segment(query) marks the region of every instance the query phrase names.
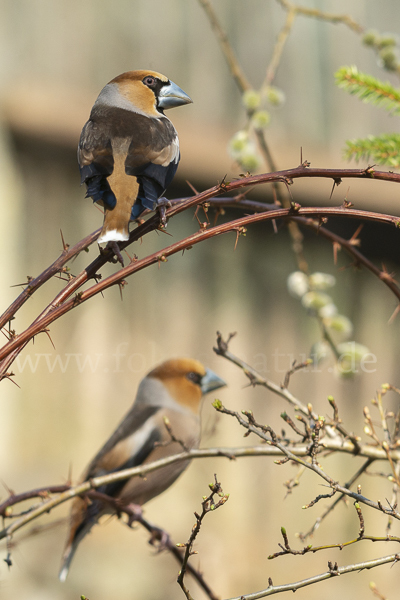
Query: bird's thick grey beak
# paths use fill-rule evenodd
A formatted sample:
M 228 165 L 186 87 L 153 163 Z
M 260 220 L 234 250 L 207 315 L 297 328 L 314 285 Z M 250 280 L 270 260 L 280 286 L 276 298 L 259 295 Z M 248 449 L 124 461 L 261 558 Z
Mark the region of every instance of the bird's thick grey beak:
M 203 394 L 205 394 L 212 391 L 227 385 L 226 382 L 209 369 L 206 369 L 206 373 L 201 380 L 201 389 Z
M 167 83 L 169 84 L 163 86 L 160 90 L 158 97 L 158 107 L 163 109 L 167 109 L 180 106 L 186 104 L 192 103 L 191 98 L 180 88 L 172 82 Z

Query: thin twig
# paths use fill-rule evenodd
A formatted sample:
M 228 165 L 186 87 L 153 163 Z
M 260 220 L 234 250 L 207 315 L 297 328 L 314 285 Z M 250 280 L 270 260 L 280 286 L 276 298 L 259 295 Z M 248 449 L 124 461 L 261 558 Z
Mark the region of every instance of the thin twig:
M 323 470 L 315 461 L 309 462 L 298 456 L 284 444 L 279 441 L 270 427 L 261 425 L 255 422 L 251 414 L 245 411 L 246 421 L 238 412 L 227 409 L 219 401 L 214 403 L 214 407 L 220 412 L 236 418 L 240 425 L 247 429 L 251 433 L 253 433 L 269 444 L 281 450 L 284 455 L 293 462 L 297 463 L 314 472 L 327 482 L 330 488 L 336 492 L 342 493 L 363 504 L 389 515 L 400 521 L 400 513 L 392 507 L 388 506 L 384 506 L 380 500 L 376 502 L 369 499 L 359 493 L 354 492 L 336 482 L 328 475 Z
M 250 447 L 235 448 L 223 447 L 187 451 L 144 465 L 111 473 L 74 485 L 51 486 L 18 494 L 13 494 L 0 505 L 0 515 L 4 518 L 12 518 L 12 512 L 10 508 L 20 502 L 30 498 L 43 497 L 41 504 L 23 515 L 18 517 L 0 531 L 0 539 L 13 535 L 17 531 L 47 512 L 77 496 L 85 494 L 106 484 L 141 476 L 174 463 L 184 461 L 209 457 L 231 459 L 257 456 L 284 457 L 290 452 L 289 459 L 304 464 L 304 460 L 296 461 L 295 457 L 309 457 L 309 446 L 301 443 L 297 446 L 287 446 L 284 451 L 280 446 L 273 446 L 265 445 Z M 386 453 L 379 448 L 366 445 L 362 445 L 358 452 L 350 441 L 344 441 L 340 439 L 326 439 L 321 444 L 321 451 L 335 451 L 351 455 L 355 455 L 376 460 L 387 460 Z M 400 462 L 400 450 L 392 450 L 391 455 L 392 459 Z M 353 498 L 360 501 L 360 495 L 350 493 Z M 338 487 L 337 491 L 348 494 L 347 491 Z M 54 495 L 50 490 L 61 490 Z M 373 503 L 372 507 L 381 509 L 378 505 Z M 307 469 L 311 465 L 307 463 Z
M 299 589 L 309 586 L 336 576 L 360 571 L 364 569 L 371 569 L 384 564 L 397 563 L 400 561 L 400 554 L 394 554 L 388 556 L 341 567 L 338 567 L 333 571 L 330 567 L 328 571 L 318 575 L 292 583 L 274 586 L 272 583 L 265 589 L 261 591 L 232 598 L 228 600 L 256 600 L 276 594 L 288 591 L 294 592 Z
M 343 24 L 347 26 L 355 32 L 359 34 L 363 33 L 364 28 L 360 25 L 351 17 L 347 15 L 341 15 L 333 13 L 328 13 L 315 9 L 304 7 L 294 4 L 288 0 L 276 0 L 286 11 L 294 11 L 296 14 L 319 19 L 335 24 Z
M 198 553 L 193 550 L 193 545 L 199 533 L 203 521 L 205 517 L 209 512 L 214 511 L 227 502 L 229 496 L 224 494 L 222 490 L 221 485 L 218 481 L 216 475 L 214 475 L 215 483 L 210 485 L 211 492 L 209 496 L 205 498 L 202 503 L 202 512 L 199 514 L 195 511 L 196 522 L 192 529 L 190 537 L 186 544 L 179 544 L 179 547 L 184 547 L 185 549 L 184 555 L 182 561 L 181 569 L 178 575 L 177 581 L 186 596 L 187 600 L 193 600 L 189 591 L 184 582 L 184 578 L 189 566 L 189 558 L 193 555 Z M 214 496 L 217 496 L 217 501 L 214 500 Z
M 266 71 L 266 77 L 263 86 L 264 87 L 270 86 L 274 80 L 277 69 L 281 59 L 284 47 L 293 26 L 296 15 L 296 11 L 294 7 L 287 8 L 286 22 L 278 35 L 277 41 L 276 41 L 271 59 Z
M 304 534 L 299 534 L 300 540 L 305 541 L 309 537 L 314 534 L 319 527 L 323 521 L 335 508 L 343 499 L 345 496 L 344 494 L 340 494 L 316 520 L 310 530 Z M 370 465 L 374 462 L 372 458 L 368 458 L 364 463 L 357 471 L 345 484 L 345 488 L 350 488 L 359 478 L 367 469 Z
M 243 92 L 251 88 L 251 86 L 239 64 L 239 63 L 230 44 L 226 33 L 223 29 L 209 0 L 199 0 L 199 2 L 202 6 L 209 20 L 211 26 L 214 31 L 219 42 L 223 53 L 227 62 L 232 75 L 242 93 Z

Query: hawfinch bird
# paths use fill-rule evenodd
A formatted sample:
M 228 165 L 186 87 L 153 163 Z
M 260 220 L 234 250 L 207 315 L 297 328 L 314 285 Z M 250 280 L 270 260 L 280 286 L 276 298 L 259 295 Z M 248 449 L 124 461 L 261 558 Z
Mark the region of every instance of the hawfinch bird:
M 85 481 L 94 477 L 147 463 L 182 452 L 182 443 L 186 449 L 198 448 L 200 440 L 200 409 L 203 395 L 226 385 L 224 381 L 209 369 L 205 369 L 200 362 L 190 359 L 167 360 L 151 371 L 140 383 L 133 406 L 108 440 L 91 462 L 80 480 Z M 137 477 L 103 486 L 98 490 L 119 500 L 122 505 L 134 504 L 142 505 L 168 488 L 178 477 L 188 465 L 190 461 L 175 463 L 150 473 L 143 477 Z M 84 498 L 76 497 L 73 502 L 70 517 L 70 527 L 59 575 L 60 581 L 65 581 L 71 561 L 79 543 L 97 522 L 102 515 L 115 512 L 114 508 L 98 500 L 91 501 Z M 168 419 L 170 430 L 176 441 L 172 440 L 164 419 Z
M 189 96 L 175 84 L 157 72 L 140 70 L 122 73 L 108 83 L 101 91 L 92 109 L 89 119 L 83 128 L 78 148 L 78 159 L 81 175 L 81 182 L 87 185 L 87 197 L 92 197 L 93 201 L 103 206 L 105 211 L 103 227 L 97 243 L 111 242 L 114 251 L 118 248 L 116 242 L 128 240 L 129 236 L 129 221 L 137 219 L 146 208 L 152 210 L 156 207 L 159 199 L 174 177 L 180 157 L 178 136 L 173 124 L 164 114 L 164 110 L 193 102 Z

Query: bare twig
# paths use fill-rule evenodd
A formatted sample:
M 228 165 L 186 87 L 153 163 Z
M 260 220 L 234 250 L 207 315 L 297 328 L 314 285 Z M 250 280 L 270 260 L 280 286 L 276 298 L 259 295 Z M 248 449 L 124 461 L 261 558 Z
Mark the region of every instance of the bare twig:
M 364 28 L 357 23 L 353 18 L 347 15 L 340 15 L 333 13 L 326 13 L 317 9 L 312 9 L 294 4 L 288 0 L 277 0 L 286 11 L 294 11 L 297 15 L 301 15 L 309 17 L 313 17 L 322 20 L 335 24 L 343 24 L 347 26 L 355 32 L 359 34 L 363 33 Z
M 326 510 L 318 517 L 309 531 L 304 534 L 299 534 L 300 539 L 304 541 L 310 536 L 314 534 L 319 527 L 323 521 L 335 508 L 343 499 L 345 496 L 344 494 L 340 494 Z M 350 488 L 368 468 L 372 464 L 373 460 L 372 458 L 368 458 L 364 463 L 350 479 L 345 484 L 345 488 Z
M 131 528 L 133 523 L 138 523 L 150 533 L 150 538 L 149 543 L 154 546 L 157 544 L 158 551 L 167 550 L 177 561 L 181 567 L 185 569 L 197 582 L 211 600 L 219 600 L 206 581 L 203 574 L 192 565 L 185 562 L 185 557 L 180 547 L 180 544 L 175 544 L 168 533 L 163 529 L 149 522 L 143 515 L 141 507 L 136 505 L 122 505 L 118 499 L 99 492 L 94 489 L 86 494 L 87 497 L 99 500 L 112 506 L 119 517 L 123 513 L 127 515 L 128 519 L 127 525 Z
M 252 88 L 241 68 L 230 43 L 229 42 L 227 34 L 223 29 L 209 0 L 199 0 L 199 2 L 203 8 L 209 20 L 211 26 L 216 35 L 232 75 L 240 90 L 242 92 Z
M 181 569 L 178 575 L 177 581 L 186 596 L 187 600 L 193 600 L 189 591 L 184 582 L 185 574 L 188 568 L 188 563 L 190 556 L 198 553 L 193 550 L 193 545 L 200 531 L 201 526 L 206 514 L 219 508 L 227 501 L 229 496 L 224 494 L 222 490 L 221 485 L 218 481 L 216 475 L 214 475 L 215 482 L 209 485 L 211 492 L 209 496 L 204 498 L 202 504 L 202 512 L 199 514 L 195 511 L 196 522 L 192 529 L 190 537 L 187 543 L 183 544 L 178 544 L 178 547 L 185 548 Z M 217 501 L 213 500 L 216 495 L 217 497 Z
M 247 429 L 249 433 L 255 434 L 269 444 L 281 450 L 284 455 L 290 460 L 314 472 L 327 482 L 330 488 L 336 492 L 342 493 L 363 504 L 389 515 L 400 521 L 400 513 L 394 508 L 390 506 L 384 506 L 380 500 L 374 501 L 367 498 L 360 493 L 356 493 L 335 481 L 326 473 L 322 469 L 314 460 L 310 462 L 298 456 L 283 443 L 279 441 L 276 435 L 270 427 L 258 424 L 250 412 L 246 411 L 242 411 L 246 418 L 245 420 L 238 412 L 232 411 L 224 407 L 220 401 L 215 401 L 214 406 L 218 412 L 229 415 L 237 419 L 240 425 Z M 307 453 L 310 454 L 310 449 Z
M 400 562 L 400 554 L 392 554 L 392 555 L 341 567 L 338 567 L 334 570 L 330 568 L 327 572 L 317 575 L 292 583 L 274 586 L 272 583 L 265 589 L 254 593 L 243 595 L 239 597 L 232 598 L 229 600 L 256 600 L 276 594 L 288 591 L 294 592 L 299 589 L 306 587 L 331 578 L 337 576 L 359 571 L 365 569 L 371 569 L 381 565 Z
M 106 484 L 124 480 L 137 476 L 143 476 L 150 472 L 178 462 L 209 457 L 230 459 L 257 456 L 279 457 L 286 456 L 290 453 L 289 459 L 294 461 L 296 457 L 309 457 L 309 445 L 300 444 L 296 446 L 287 446 L 284 451 L 279 445 L 273 446 L 267 445 L 237 448 L 222 447 L 216 448 L 192 450 L 159 460 L 153 463 L 115 472 L 74 485 L 50 486 L 18 494 L 12 493 L 0 506 L 0 515 L 7 520 L 13 518 L 12 506 L 28 499 L 41 498 L 40 505 L 34 507 L 34 509 L 25 511 L 23 515 L 19 515 L 7 526 L 0 530 L 0 539 L 10 536 L 31 522 L 67 501 L 96 489 Z M 342 453 L 380 460 L 387 460 L 386 453 L 380 448 L 363 445 L 357 451 L 351 442 L 338 439 L 325 439 L 321 444 L 321 451 L 336 451 Z M 400 461 L 400 450 L 392 450 L 391 455 L 393 460 Z M 309 468 L 310 464 L 300 459 L 300 464 L 305 464 Z M 337 488 L 339 492 L 347 493 L 346 489 L 341 490 Z M 359 495 L 354 495 L 354 499 L 359 500 Z M 379 506 L 374 504 L 373 509 Z
M 240 367 L 248 378 L 251 384 L 263 386 L 287 401 L 297 410 L 308 418 L 310 414 L 308 407 L 304 404 L 285 387 L 278 385 L 264 377 L 252 367 L 243 361 L 228 350 L 228 343 L 232 336 L 232 333 L 229 337 L 227 342 L 224 342 L 221 333 L 217 331 L 217 347 L 213 348 L 214 352 Z M 316 413 L 312 413 L 312 417 L 316 421 L 318 420 L 318 416 Z
M 295 8 L 291 6 L 287 8 L 287 12 L 285 24 L 279 33 L 274 48 L 272 56 L 266 71 L 266 76 L 264 84 L 264 87 L 270 86 L 273 81 L 282 56 L 283 50 L 292 28 L 295 20 L 296 14 Z

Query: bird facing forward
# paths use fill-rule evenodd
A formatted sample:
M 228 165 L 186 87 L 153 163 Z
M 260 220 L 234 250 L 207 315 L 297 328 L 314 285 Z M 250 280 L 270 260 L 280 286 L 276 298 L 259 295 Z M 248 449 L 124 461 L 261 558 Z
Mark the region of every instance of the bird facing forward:
M 137 219 L 146 208 L 152 210 L 157 206 L 159 199 L 174 177 L 180 158 L 178 135 L 172 123 L 164 114 L 164 110 L 193 102 L 187 94 L 163 75 L 153 71 L 137 70 L 121 74 L 108 83 L 101 91 L 92 109 L 89 119 L 83 128 L 78 148 L 78 159 L 82 182 L 87 185 L 87 196 L 104 207 L 104 224 L 97 243 L 109 243 L 121 262 L 117 241 L 126 241 L 129 237 L 129 221 Z
M 128 468 L 152 462 L 181 452 L 183 446 L 187 449 L 199 447 L 200 438 L 200 409 L 203 395 L 227 384 L 209 369 L 205 369 L 201 363 L 192 359 L 176 359 L 164 362 L 150 372 L 140 383 L 133 406 L 108 440 L 91 462 L 83 474 L 81 481 Z M 130 479 L 105 485 L 97 490 L 120 501 L 121 505 L 135 504 L 142 505 L 168 488 L 178 477 L 188 465 L 190 461 L 175 463 L 149 473 L 144 477 L 134 477 Z M 65 581 L 71 561 L 79 543 L 97 522 L 102 515 L 116 512 L 110 504 L 105 504 L 98 500 L 91 501 L 86 498 L 76 497 L 73 502 L 70 515 L 70 525 L 59 577 L 61 581 Z

